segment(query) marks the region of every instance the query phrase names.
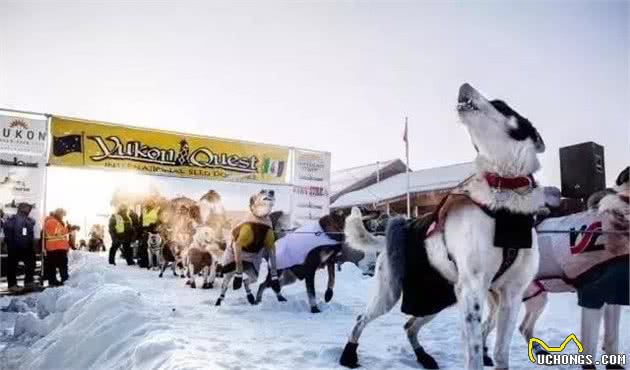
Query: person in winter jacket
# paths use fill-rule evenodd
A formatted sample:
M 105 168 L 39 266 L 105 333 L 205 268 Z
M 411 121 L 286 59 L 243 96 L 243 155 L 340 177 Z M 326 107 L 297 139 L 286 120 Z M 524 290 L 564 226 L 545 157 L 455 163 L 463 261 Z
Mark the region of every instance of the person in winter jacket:
M 135 264 L 132 258 L 131 244 L 133 235 L 133 225 L 126 205 L 121 204 L 118 208 L 116 213 L 112 214 L 109 221 L 109 231 L 112 241 L 111 247 L 109 253 L 109 264 L 115 265 L 115 256 L 118 249 L 120 249 L 128 265 L 133 265 Z
M 25 203 L 19 203 L 17 214 L 7 219 L 3 226 L 8 255 L 8 266 L 7 277 L 9 290 L 15 292 L 21 289 L 17 284 L 17 278 L 16 274 L 19 261 L 23 261 L 25 268 L 24 289 L 34 289 L 35 252 L 34 251 L 34 232 L 35 220 L 29 216 L 32 209 L 32 205 Z
M 62 209 L 56 209 L 50 216 L 46 217 L 44 224 L 44 246 L 46 255 L 47 263 L 45 270 L 50 286 L 61 286 L 69 278 L 68 271 L 68 259 L 67 255 L 70 247 L 69 240 L 69 231 L 64 221 L 66 211 Z M 60 282 L 57 278 L 57 270 L 62 280 Z

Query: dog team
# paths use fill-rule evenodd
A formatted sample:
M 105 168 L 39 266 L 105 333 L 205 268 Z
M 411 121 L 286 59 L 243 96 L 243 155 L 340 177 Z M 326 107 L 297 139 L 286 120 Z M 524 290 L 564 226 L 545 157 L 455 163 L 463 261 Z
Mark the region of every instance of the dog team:
M 324 298 L 327 303 L 333 298 L 336 265 L 349 261 L 367 273 L 373 267 L 375 290 L 367 306 L 354 325 L 339 362 L 349 368 L 358 367 L 358 346 L 361 335 L 370 322 L 387 313 L 402 299 L 401 311 L 411 317 L 403 326 L 419 364 L 426 369 L 439 369 L 438 361 L 425 350 L 418 339 L 419 330 L 447 307 L 458 305 L 461 316 L 465 370 L 480 370 L 487 365 L 502 370 L 510 368 L 509 349 L 521 304 L 525 302 L 526 315 L 519 329 L 526 340 L 532 339 L 536 321 L 544 309 L 549 292 L 577 292 L 578 304 L 582 309 L 581 338 L 585 354 L 595 355 L 601 318 L 605 327 L 604 352 L 615 355 L 619 349 L 620 305 L 628 305 L 630 190 L 627 167 L 618 177 L 615 188 L 591 201 L 588 211 L 565 218 L 544 218 L 555 203 L 532 176 L 541 168 L 538 155 L 546 150 L 544 141 L 532 123 L 501 100 L 489 100 L 467 83 L 460 87 L 456 108 L 461 121 L 467 129 L 476 153 L 476 172 L 445 197 L 434 212 L 417 219 L 389 218 L 384 236 L 369 233 L 371 223 L 385 224 L 381 217 L 363 215 L 356 207 L 348 216 L 337 210 L 289 233 L 278 214 L 273 214 L 275 195 L 273 190 L 262 190 L 249 198 L 249 213 L 236 226 L 226 229 L 225 213 L 218 193 L 209 190 L 197 203 L 194 212 L 173 213 L 166 222 L 158 222 L 161 214 L 152 207 L 142 215 L 147 251 L 147 267 L 160 267 L 160 278 L 169 266 L 174 276 L 185 277 L 190 288 L 196 288 L 201 275 L 201 288 L 212 288 L 217 278 L 222 277 L 220 293 L 215 305 L 221 305 L 230 286 L 236 291 L 243 286 L 248 303 L 260 303 L 266 289 L 271 287 L 278 301 L 285 302 L 281 287 L 304 279 L 311 312 L 318 313 L 314 280 L 318 269 L 327 268 L 328 282 Z M 600 227 L 590 234 L 549 237 L 543 232 L 547 228 L 569 227 L 576 219 Z M 109 232 L 121 232 L 116 241 L 123 249 L 129 248 L 129 237 L 123 237 L 125 218 L 114 216 Z M 258 281 L 263 259 L 267 262 L 268 273 L 254 294 L 251 286 Z M 496 329 L 493 357 L 486 346 L 486 337 Z M 544 348 L 534 347 L 535 354 L 545 354 Z M 606 369 L 623 369 L 616 365 L 608 365 Z M 583 369 L 595 369 L 594 365 L 584 365 Z M 559 248 L 564 242 L 572 248 Z M 376 258 L 376 267 L 368 262 Z M 596 248 L 594 238 L 600 238 Z

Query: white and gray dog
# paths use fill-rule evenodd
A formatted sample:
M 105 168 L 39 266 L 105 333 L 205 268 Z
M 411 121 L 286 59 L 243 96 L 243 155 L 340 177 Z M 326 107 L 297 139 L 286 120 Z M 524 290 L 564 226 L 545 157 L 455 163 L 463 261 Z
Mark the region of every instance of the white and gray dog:
M 374 295 L 363 314 L 359 316 L 340 359 L 342 365 L 353 368 L 358 366 L 357 346 L 362 332 L 370 322 L 390 311 L 402 297 L 402 311 L 412 316 L 404 327 L 419 363 L 426 368 L 433 369 L 438 368 L 436 361 L 424 351 L 417 338 L 419 330 L 445 308 L 457 303 L 460 309 L 463 326 L 465 361 L 464 369 L 471 370 L 483 370 L 483 342 L 481 326 L 483 308 L 490 288 L 499 294 L 498 327 L 495 349 L 496 369 L 509 369 L 509 347 L 515 327 L 522 297 L 525 289 L 535 275 L 539 257 L 533 215 L 545 204 L 542 189 L 535 184 L 532 174 L 540 168 L 537 155 L 545 150 L 543 140 L 531 123 L 500 100 L 489 101 L 467 83 L 459 89 L 457 109 L 461 121 L 467 128 L 477 153 L 475 174 L 444 199 L 442 205 L 432 215 L 416 220 L 390 219 L 386 233 L 386 245 L 377 262 Z M 383 241 L 367 234 L 352 246 L 369 250 Z
M 148 269 L 159 269 L 162 265 L 162 258 L 161 254 L 162 242 L 162 238 L 159 232 L 148 232 L 147 244 L 148 248 Z M 156 261 L 157 263 L 153 262 Z

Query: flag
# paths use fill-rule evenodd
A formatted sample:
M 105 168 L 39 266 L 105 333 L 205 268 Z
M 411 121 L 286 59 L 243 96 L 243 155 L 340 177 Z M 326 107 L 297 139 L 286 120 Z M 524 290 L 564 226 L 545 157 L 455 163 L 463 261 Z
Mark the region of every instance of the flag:
M 405 126 L 404 131 L 403 140 L 406 144 L 408 141 L 408 131 L 407 122 L 405 122 Z
M 262 173 L 265 175 L 269 175 L 277 177 L 281 177 L 284 171 L 285 163 L 284 161 L 280 161 L 274 160 L 267 158 L 265 158 L 263 162 Z
M 68 136 L 57 137 L 53 137 L 53 156 L 64 156 L 71 153 L 82 153 L 82 135 L 66 135 Z

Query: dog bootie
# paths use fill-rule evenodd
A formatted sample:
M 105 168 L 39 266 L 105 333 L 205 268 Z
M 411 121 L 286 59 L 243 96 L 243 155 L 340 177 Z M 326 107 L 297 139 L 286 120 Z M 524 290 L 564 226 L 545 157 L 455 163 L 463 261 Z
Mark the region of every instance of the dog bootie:
M 358 357 L 357 353 L 358 343 L 354 343 L 348 342 L 345 347 L 342 354 L 339 362 L 342 366 L 353 369 L 357 368 L 360 366 L 358 362 Z
M 321 313 L 321 311 L 317 306 L 313 306 L 312 308 L 311 306 L 311 313 Z
M 420 346 L 414 350 L 415 353 L 417 358 L 417 362 L 422 365 L 425 369 L 439 369 L 439 367 L 437 363 L 433 357 L 427 353 L 426 353 L 424 349 Z
M 330 288 L 328 288 L 325 293 L 324 299 L 325 297 L 325 302 L 327 303 L 331 301 L 333 297 L 333 290 Z
M 491 357 L 489 356 L 487 347 L 484 347 L 483 360 L 484 367 L 493 367 L 494 365 L 494 363 Z
M 247 297 L 248 302 L 252 305 L 256 305 L 256 300 L 253 294 L 248 292 Z
M 220 306 L 222 302 L 222 298 L 218 298 L 215 304 L 215 306 Z
M 280 302 L 287 302 L 287 299 L 280 294 L 277 295 L 277 300 Z

